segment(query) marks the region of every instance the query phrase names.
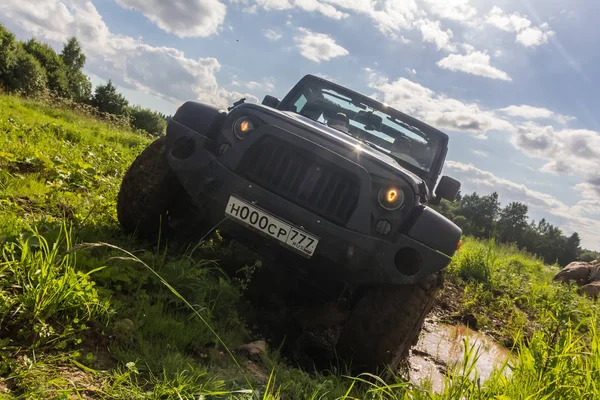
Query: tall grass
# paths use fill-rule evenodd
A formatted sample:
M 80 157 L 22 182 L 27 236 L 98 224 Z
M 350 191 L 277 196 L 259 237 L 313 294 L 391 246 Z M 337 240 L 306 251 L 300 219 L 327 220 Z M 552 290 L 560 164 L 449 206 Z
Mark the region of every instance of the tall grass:
M 64 346 L 67 340 L 72 339 L 74 334 L 84 329 L 87 322 L 93 319 L 98 319 L 107 314 L 107 302 L 101 301 L 90 277 L 97 269 L 84 273 L 75 269 L 75 254 L 68 252 L 72 247 L 72 233 L 64 224 L 56 241 L 50 243 L 34 229 L 29 237 L 23 237 L 16 243 L 10 243 L 2 246 L 2 258 L 0 262 L 0 329 L 4 331 L 16 331 L 16 336 L 37 347 L 51 344 Z

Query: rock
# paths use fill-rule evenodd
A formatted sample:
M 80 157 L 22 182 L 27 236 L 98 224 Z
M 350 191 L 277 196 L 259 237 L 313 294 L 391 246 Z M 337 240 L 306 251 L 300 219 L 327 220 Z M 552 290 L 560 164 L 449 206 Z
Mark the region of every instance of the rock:
M 236 350 L 238 352 L 245 355 L 250 358 L 260 358 L 264 353 L 266 349 L 266 342 L 262 340 L 258 340 L 250 343 L 239 346 Z
M 590 283 L 581 287 L 578 291 L 579 295 L 584 295 L 588 297 L 596 299 L 600 293 L 600 281 L 597 281 Z
M 592 264 L 592 267 L 589 279 L 590 282 L 600 281 L 600 262 L 597 264 Z
M 565 282 L 574 281 L 581 286 L 589 283 L 590 276 L 592 269 L 592 265 L 588 263 L 582 262 L 572 262 L 559 272 L 553 279 L 555 281 L 560 281 Z

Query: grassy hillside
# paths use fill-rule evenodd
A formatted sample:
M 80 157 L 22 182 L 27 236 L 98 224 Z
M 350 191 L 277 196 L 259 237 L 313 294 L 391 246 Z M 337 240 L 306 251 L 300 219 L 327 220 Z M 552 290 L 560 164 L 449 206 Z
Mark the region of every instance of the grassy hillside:
M 134 240 L 120 232 L 115 214 L 115 199 L 122 173 L 150 139 L 68 110 L 0 95 L 0 399 L 29 398 L 193 399 L 206 398 L 322 399 L 529 398 L 600 399 L 600 344 L 596 330 L 598 321 L 596 304 L 577 296 L 573 289 L 550 283 L 556 270 L 510 247 L 469 239 L 448 269 L 446 286 L 434 312 L 449 322 L 466 321 L 514 349 L 509 378 L 500 371 L 482 384 L 470 372 L 475 353 L 448 374 L 444 393 L 432 394 L 423 387 L 410 386 L 399 377 L 396 385 L 387 386 L 373 377 L 348 377 L 344 365 L 325 373 L 304 372 L 288 364 L 277 352 L 277 342 L 260 357 L 249 359 L 232 350 L 257 338 L 244 320 L 250 306 L 243 298 L 246 281 L 227 277 L 219 266 L 259 267 L 255 256 L 225 245 L 216 234 L 198 245 L 184 248 L 180 245 L 159 246 Z

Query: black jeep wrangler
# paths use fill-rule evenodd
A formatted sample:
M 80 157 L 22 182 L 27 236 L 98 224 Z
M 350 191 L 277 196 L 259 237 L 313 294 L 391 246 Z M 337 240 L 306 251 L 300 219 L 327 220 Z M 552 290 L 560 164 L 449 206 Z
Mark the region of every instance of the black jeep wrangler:
M 226 111 L 193 101 L 185 102 L 168 122 L 167 134 L 148 146 L 133 163 L 124 177 L 118 199 L 118 219 L 127 231 L 153 235 L 175 218 L 191 224 L 206 222 L 263 254 L 280 254 L 303 262 L 291 264 L 315 281 L 337 281 L 357 288 L 335 341 L 336 354 L 350 360 L 359 369 L 374 371 L 382 366 L 396 367 L 416 342 L 423 322 L 443 284 L 442 272 L 459 246 L 462 232 L 456 225 L 429 207 L 442 199 L 455 200 L 461 184 L 445 175 L 438 181 L 448 149 L 448 136 L 432 127 L 375 100 L 318 77 L 307 75 L 301 79 L 282 100 L 267 95 L 260 105 L 238 101 Z

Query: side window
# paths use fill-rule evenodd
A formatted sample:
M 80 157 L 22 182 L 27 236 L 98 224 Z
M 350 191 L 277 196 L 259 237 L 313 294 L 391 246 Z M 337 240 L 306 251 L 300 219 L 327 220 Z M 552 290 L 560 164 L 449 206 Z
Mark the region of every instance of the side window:
M 307 98 L 302 94 L 294 104 L 295 108 L 297 113 L 300 113 L 306 104 L 307 102 Z

